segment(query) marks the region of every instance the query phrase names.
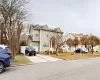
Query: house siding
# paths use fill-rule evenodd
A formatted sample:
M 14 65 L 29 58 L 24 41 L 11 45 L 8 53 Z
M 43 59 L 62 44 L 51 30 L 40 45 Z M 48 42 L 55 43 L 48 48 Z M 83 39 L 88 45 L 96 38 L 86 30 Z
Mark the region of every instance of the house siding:
M 41 51 L 39 52 L 44 51 L 51 49 L 50 48 L 50 41 L 51 37 L 56 35 L 57 34 L 61 34 L 62 36 L 63 32 L 59 32 L 49 29 L 47 26 L 41 29 L 40 30 L 38 25 L 38 27 L 34 26 L 34 28 L 31 28 L 30 33 L 31 36 L 32 34 L 33 40 L 29 40 L 29 45 L 34 46 L 38 46 L 38 51 Z M 46 29 L 45 30 L 45 28 L 46 28 Z M 60 28 L 59 29 L 60 31 Z
M 33 41 L 40 41 L 40 31 L 38 30 L 33 30 Z

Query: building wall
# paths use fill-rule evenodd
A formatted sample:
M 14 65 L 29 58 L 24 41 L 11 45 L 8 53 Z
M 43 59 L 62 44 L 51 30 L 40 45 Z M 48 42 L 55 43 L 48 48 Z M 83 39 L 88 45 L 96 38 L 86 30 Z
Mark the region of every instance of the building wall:
M 73 36 L 75 35 L 69 34 L 66 36 L 66 40 L 70 38 L 72 39 L 76 38 Z
M 33 32 L 33 41 L 40 41 L 40 31 L 38 30 L 33 30 L 32 34 Z
M 45 30 L 33 28 L 31 28 L 30 33 L 31 37 L 32 35 L 32 40 L 30 40 L 28 41 L 28 45 L 37 47 L 38 45 L 38 51 L 45 51 L 50 49 L 50 41 L 51 37 L 56 35 L 57 33 L 55 30 L 55 32 L 53 31 Z M 63 33 L 58 33 L 58 34 L 62 34 Z
M 40 30 L 40 51 L 44 51 L 49 49 L 50 47 L 50 42 L 49 39 L 50 41 L 49 37 L 51 36 L 48 36 L 48 31 L 46 31 Z
M 29 45 L 34 47 L 36 51 L 39 51 L 40 49 L 40 45 L 39 47 L 40 43 L 39 42 L 35 42 L 31 41 L 30 40 Z
M 59 35 L 63 35 L 60 33 L 52 32 L 48 31 L 40 30 L 40 51 L 45 51 L 50 49 L 50 41 L 51 37 L 52 37 L 58 34 Z

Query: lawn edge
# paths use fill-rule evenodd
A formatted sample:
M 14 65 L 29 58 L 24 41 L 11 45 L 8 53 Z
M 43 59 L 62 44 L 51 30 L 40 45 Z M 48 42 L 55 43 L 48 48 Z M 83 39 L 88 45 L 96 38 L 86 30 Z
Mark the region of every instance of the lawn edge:
M 20 64 L 12 65 L 9 67 L 13 67 L 22 66 L 33 65 L 33 63 L 28 63 L 30 64 Z

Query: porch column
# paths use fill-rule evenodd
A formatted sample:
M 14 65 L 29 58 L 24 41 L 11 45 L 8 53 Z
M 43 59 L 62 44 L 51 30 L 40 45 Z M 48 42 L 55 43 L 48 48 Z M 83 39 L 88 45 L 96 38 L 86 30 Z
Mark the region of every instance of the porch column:
M 52 41 L 50 41 L 50 48 L 52 48 Z

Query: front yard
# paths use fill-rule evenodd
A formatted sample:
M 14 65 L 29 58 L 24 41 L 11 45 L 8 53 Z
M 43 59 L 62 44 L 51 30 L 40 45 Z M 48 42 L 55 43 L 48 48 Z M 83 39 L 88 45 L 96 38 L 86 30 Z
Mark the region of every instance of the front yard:
M 96 55 L 92 55 L 92 53 L 83 54 L 79 53 L 59 53 L 59 55 L 55 56 L 57 55 L 52 55 L 50 56 L 54 57 L 65 60 L 69 60 L 78 59 L 89 58 L 96 57 L 100 57 L 98 54 L 98 56 Z
M 25 65 L 32 64 L 32 62 L 27 59 L 24 55 L 17 55 L 16 54 L 15 59 L 16 60 L 12 61 L 12 66 L 19 65 Z

